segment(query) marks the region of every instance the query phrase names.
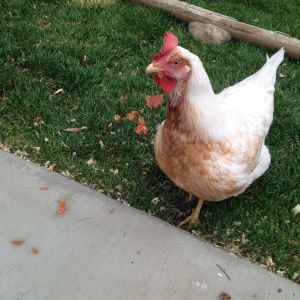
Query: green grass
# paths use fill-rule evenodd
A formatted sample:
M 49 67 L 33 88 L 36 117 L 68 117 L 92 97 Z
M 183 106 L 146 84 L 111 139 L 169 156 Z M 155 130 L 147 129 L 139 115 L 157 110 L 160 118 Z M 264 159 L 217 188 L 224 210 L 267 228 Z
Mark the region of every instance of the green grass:
M 152 56 L 160 48 L 163 32 L 170 30 L 179 36 L 180 44 L 200 56 L 205 65 L 216 92 L 236 82 L 253 73 L 264 63 L 266 54 L 272 52 L 247 43 L 236 41 L 217 46 L 204 45 L 192 39 L 187 32 L 187 24 L 177 21 L 166 13 L 123 1 L 107 1 L 102 5 L 81 5 L 71 1 L 44 1 L 0 0 L 1 47 L 0 52 L 0 143 L 14 151 L 26 151 L 31 160 L 44 164 L 48 161 L 59 171 L 69 172 L 75 179 L 172 223 L 191 211 L 192 205 L 186 203 L 186 194 L 173 185 L 159 169 L 154 160 L 152 141 L 155 133 L 155 126 L 165 118 L 165 107 L 153 110 L 146 108 L 145 95 L 161 93 L 150 76 L 146 76 L 144 71 Z M 299 135 L 300 129 L 300 62 L 286 58 L 279 71 L 287 77 L 278 77 L 275 98 L 275 117 L 267 142 L 272 154 L 272 165 L 268 172 L 239 197 L 218 203 L 206 203 L 201 214 L 202 224 L 191 232 L 229 249 L 233 249 L 254 261 L 265 264 L 268 257 L 272 257 L 274 263 L 273 270 L 285 271 L 285 276 L 292 278 L 294 273 L 300 273 L 300 215 L 294 216 L 291 210 L 299 201 L 300 163 Z M 290 0 L 285 2 L 261 0 L 245 1 L 195 1 L 191 2 L 250 23 L 270 29 L 286 32 L 300 39 L 300 11 L 298 1 Z M 136 122 L 123 121 L 119 123 L 114 122 L 114 114 L 125 116 L 128 111 L 141 109 L 150 129 L 148 136 L 139 136 L 134 133 Z M 75 134 L 64 132 L 63 128 L 87 126 L 87 130 Z M 45 122 L 38 126 L 33 126 L 36 116 L 41 116 Z M 95 166 L 90 166 L 86 163 L 92 157 L 96 162 Z M 52 95 L 59 88 L 64 88 L 64 94 Z M 159 204 L 150 203 L 155 196 L 159 198 Z M 112 122 L 112 128 L 107 127 Z

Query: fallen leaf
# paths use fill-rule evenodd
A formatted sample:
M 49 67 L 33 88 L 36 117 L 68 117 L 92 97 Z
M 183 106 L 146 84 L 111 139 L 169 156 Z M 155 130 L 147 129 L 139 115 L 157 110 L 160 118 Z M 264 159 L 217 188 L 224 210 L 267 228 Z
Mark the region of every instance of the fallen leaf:
M 82 131 L 83 130 L 87 129 L 89 127 L 83 126 L 79 128 L 67 128 L 63 130 L 65 131 L 73 133 L 77 133 Z
M 37 116 L 34 121 L 34 126 L 38 126 L 44 123 L 43 118 L 41 116 Z
M 64 89 L 62 88 L 61 88 L 57 90 L 52 94 L 54 95 L 63 94 L 64 93 Z
M 44 191 L 48 191 L 49 187 L 46 185 L 43 186 L 42 187 L 41 185 L 40 190 Z
M 135 119 L 139 114 L 139 112 L 137 111 L 132 111 L 128 113 L 127 113 L 126 117 L 129 119 L 127 120 L 134 121 Z
M 143 133 L 145 135 L 147 134 L 149 130 L 146 123 L 144 119 L 144 117 L 140 117 L 138 126 L 135 129 L 135 133 L 137 133 L 139 135 Z
M 20 240 L 16 239 L 17 240 L 12 240 L 11 243 L 17 246 L 18 246 L 22 245 L 25 241 L 24 240 Z
M 280 73 L 279 74 L 280 79 L 281 78 L 285 78 L 287 75 Z
M 16 153 L 15 154 L 23 158 L 27 158 L 28 157 L 28 153 L 26 151 L 22 151 L 18 150 L 14 152 Z
M 38 254 L 39 253 L 39 249 L 35 247 L 32 247 L 31 251 L 33 255 L 34 254 Z
M 228 300 L 232 299 L 231 295 L 225 292 L 222 292 L 221 296 L 220 294 L 221 300 Z
M 148 96 L 146 96 L 146 102 L 148 107 L 155 108 L 159 107 L 162 104 L 163 100 L 163 96 L 161 93 L 160 95 Z
M 119 123 L 119 121 L 120 123 L 122 119 L 120 115 L 116 114 L 115 114 L 114 118 L 115 122 Z
M 112 123 L 109 123 L 108 126 L 109 129 L 112 129 Z
M 53 172 L 56 164 L 54 163 L 48 167 L 48 170 L 51 172 Z
M 64 200 L 60 200 L 62 201 L 59 201 L 59 206 L 56 212 L 56 214 L 64 214 L 66 210 L 65 204 Z

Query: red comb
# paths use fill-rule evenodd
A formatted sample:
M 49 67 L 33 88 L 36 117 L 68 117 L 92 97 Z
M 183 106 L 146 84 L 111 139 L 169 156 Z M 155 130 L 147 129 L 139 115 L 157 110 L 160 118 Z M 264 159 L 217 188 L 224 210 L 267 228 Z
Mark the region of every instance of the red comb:
M 166 32 L 163 39 L 163 45 L 159 53 L 158 53 L 154 55 L 153 60 L 158 60 L 163 57 L 167 55 L 174 49 L 178 46 L 178 39 L 174 34 L 170 32 Z

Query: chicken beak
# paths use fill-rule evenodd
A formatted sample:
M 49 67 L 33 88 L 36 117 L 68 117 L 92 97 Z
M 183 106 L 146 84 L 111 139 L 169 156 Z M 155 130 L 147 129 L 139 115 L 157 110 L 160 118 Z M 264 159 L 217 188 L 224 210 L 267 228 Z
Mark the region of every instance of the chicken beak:
M 160 67 L 156 66 L 152 63 L 151 64 L 147 66 L 146 71 L 146 73 L 158 73 L 162 72 L 162 69 Z

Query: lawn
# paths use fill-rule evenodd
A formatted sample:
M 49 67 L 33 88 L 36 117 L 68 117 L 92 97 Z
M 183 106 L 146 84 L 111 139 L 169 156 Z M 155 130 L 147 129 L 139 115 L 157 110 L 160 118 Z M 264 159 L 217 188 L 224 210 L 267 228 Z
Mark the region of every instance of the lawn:
M 82 5 L 72 1 L 44 1 L 0 0 L 1 47 L 0 52 L 0 142 L 1 146 L 75 179 L 126 203 L 174 224 L 192 210 L 193 204 L 186 203 L 187 195 L 171 183 L 156 165 L 153 152 L 153 140 L 156 125 L 165 119 L 165 105 L 155 110 L 146 107 L 145 96 L 161 93 L 151 77 L 145 74 L 145 68 L 151 61 L 152 55 L 160 48 L 163 33 L 168 30 L 178 35 L 181 45 L 200 56 L 206 68 L 214 88 L 218 92 L 253 73 L 264 63 L 266 55 L 274 52 L 243 42 L 235 41 L 217 46 L 204 45 L 192 39 L 188 33 L 187 24 L 177 21 L 166 13 L 124 1 L 102 1 L 102 5 Z M 239 197 L 218 203 L 206 203 L 202 209 L 200 226 L 190 230 L 192 234 L 212 241 L 216 244 L 247 257 L 300 283 L 300 214 L 294 215 L 292 210 L 299 202 L 300 162 L 299 134 L 300 130 L 300 62 L 286 57 L 280 68 L 276 87 L 274 120 L 267 142 L 272 154 L 272 164 L 268 172 Z M 266 28 L 284 32 L 300 38 L 300 14 L 299 1 L 294 0 L 282 1 L 255 0 L 251 1 L 193 1 L 189 2 L 232 16 L 242 21 Z M 146 135 L 136 135 L 137 120 L 130 121 L 124 117 L 132 110 L 141 111 L 151 131 Z M 65 128 L 88 127 L 77 133 L 67 132 Z M 115 119 L 116 114 L 123 118 L 119 123 Z

